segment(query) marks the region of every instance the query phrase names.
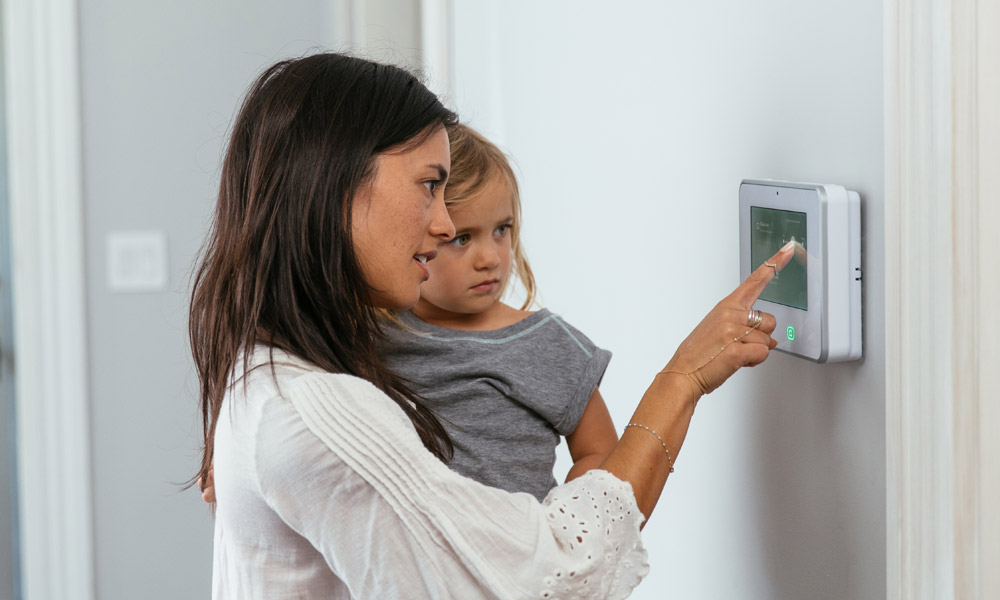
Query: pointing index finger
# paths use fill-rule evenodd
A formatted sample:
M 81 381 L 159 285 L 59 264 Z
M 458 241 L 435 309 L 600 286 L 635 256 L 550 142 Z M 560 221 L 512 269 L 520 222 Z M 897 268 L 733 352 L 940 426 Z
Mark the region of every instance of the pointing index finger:
M 781 270 L 789 263 L 795 254 L 796 241 L 790 241 L 768 260 L 754 271 L 750 275 L 733 293 L 732 298 L 742 306 L 749 309 L 756 301 L 765 288 L 777 274 Z

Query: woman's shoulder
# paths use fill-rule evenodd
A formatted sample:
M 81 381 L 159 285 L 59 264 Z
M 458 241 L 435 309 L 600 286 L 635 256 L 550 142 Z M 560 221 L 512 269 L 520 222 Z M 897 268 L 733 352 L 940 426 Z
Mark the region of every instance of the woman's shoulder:
M 289 432 L 301 432 L 303 424 L 320 439 L 350 435 L 361 423 L 376 424 L 384 431 L 391 431 L 393 435 L 405 437 L 416 434 L 404 412 L 390 397 L 368 380 L 349 374 L 328 372 L 298 359 L 276 356 L 275 360 L 258 368 L 260 374 L 248 379 L 246 391 L 237 390 L 236 405 L 243 407 L 235 413 L 256 415 L 256 419 L 244 422 L 250 425 L 256 422 L 256 429 L 263 443 L 273 448 L 281 445 Z M 240 402 L 243 393 L 247 402 Z
M 323 400 L 334 400 L 342 402 L 378 402 L 384 400 L 390 404 L 394 404 L 385 393 L 368 380 L 351 374 L 333 373 L 320 370 L 300 373 L 289 379 L 287 387 L 290 394 L 311 395 Z
M 351 375 L 314 370 L 298 374 L 283 385 L 278 406 L 272 406 L 272 414 L 283 414 L 289 423 L 302 423 L 325 445 L 340 452 L 344 450 L 342 444 L 347 443 L 373 451 L 392 445 L 386 440 L 393 440 L 411 450 L 423 446 L 412 423 L 399 405 L 369 380 Z
M 274 396 L 285 397 L 298 394 L 317 394 L 328 400 L 351 401 L 356 399 L 369 402 L 383 399 L 394 405 L 391 400 L 369 380 L 350 374 L 329 372 L 301 357 L 280 349 L 262 345 L 258 345 L 251 354 L 247 376 L 249 383 L 269 381 L 276 387 Z

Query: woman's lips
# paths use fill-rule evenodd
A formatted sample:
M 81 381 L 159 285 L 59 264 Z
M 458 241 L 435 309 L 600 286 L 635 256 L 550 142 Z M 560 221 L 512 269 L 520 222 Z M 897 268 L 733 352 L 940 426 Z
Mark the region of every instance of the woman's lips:
M 429 270 L 426 263 L 434 259 L 438 254 L 436 250 L 431 250 L 427 252 L 414 255 L 414 260 L 422 271 L 424 280 L 429 279 L 430 275 Z
M 414 262 L 417 264 L 421 271 L 423 276 L 423 280 L 428 280 L 430 276 L 429 270 L 425 262 L 421 260 L 414 256 Z

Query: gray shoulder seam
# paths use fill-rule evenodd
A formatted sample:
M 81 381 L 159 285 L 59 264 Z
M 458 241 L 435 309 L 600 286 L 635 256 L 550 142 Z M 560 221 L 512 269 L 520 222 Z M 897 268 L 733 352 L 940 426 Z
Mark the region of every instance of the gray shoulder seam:
M 583 344 L 571 330 L 563 320 L 554 314 L 551 316 L 555 321 L 580 348 L 588 358 L 592 356 L 592 352 L 586 348 Z

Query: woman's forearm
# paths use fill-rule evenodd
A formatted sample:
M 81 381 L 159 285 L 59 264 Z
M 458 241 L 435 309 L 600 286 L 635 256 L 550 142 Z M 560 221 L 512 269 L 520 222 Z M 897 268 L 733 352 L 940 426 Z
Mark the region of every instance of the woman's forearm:
M 673 373 L 661 373 L 656 376 L 633 415 L 630 424 L 638 424 L 644 427 L 626 427 L 619 442 L 601 465 L 602 469 L 631 484 L 639 509 L 648 519 L 658 500 L 671 469 L 672 462 L 676 460 L 687 433 L 697 400 L 700 396 L 685 376 Z
M 793 240 L 758 268 L 732 293 L 717 304 L 682 343 L 665 369 L 658 374 L 644 395 L 630 422 L 643 427 L 627 427 L 619 443 L 604 462 L 601 467 L 631 484 L 640 511 L 648 518 L 657 502 L 667 478 L 683 444 L 697 402 L 702 395 L 716 389 L 741 368 L 762 363 L 777 343 L 770 335 L 776 327 L 774 316 L 764 313 L 755 313 L 751 310 L 760 294 L 781 269 L 791 260 L 795 245 Z

